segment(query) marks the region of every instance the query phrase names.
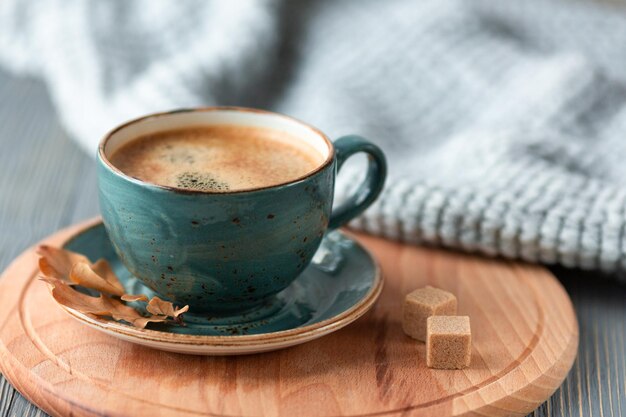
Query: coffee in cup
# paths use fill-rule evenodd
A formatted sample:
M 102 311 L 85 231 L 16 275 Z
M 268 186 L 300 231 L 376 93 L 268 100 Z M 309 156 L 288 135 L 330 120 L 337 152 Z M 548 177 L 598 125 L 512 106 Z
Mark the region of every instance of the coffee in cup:
M 158 132 L 140 137 L 126 144 L 110 156 L 111 163 L 127 175 L 151 183 L 170 187 L 201 191 L 216 192 L 237 191 L 272 186 L 292 181 L 306 175 L 324 162 L 324 156 L 307 143 L 298 140 L 289 133 L 269 128 L 228 125 L 209 126 Z

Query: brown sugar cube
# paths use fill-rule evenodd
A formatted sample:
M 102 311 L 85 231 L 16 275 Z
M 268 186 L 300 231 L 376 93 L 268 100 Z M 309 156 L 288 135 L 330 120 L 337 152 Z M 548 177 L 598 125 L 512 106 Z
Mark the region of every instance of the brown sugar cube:
M 429 316 L 438 315 L 456 315 L 457 311 L 457 301 L 454 295 L 446 291 L 434 287 L 426 286 L 426 287 L 418 289 L 406 295 L 403 307 L 403 319 L 402 324 L 404 332 L 411 337 L 420 341 L 426 341 L 426 321 Z
M 468 316 L 432 316 L 427 319 L 427 340 L 426 344 L 427 366 L 432 368 L 441 369 L 462 369 L 470 366 L 471 356 L 471 338 L 470 321 Z

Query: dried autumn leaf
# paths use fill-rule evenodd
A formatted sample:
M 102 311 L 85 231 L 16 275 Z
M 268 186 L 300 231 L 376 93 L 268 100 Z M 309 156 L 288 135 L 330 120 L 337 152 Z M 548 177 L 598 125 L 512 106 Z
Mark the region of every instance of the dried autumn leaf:
M 151 316 L 145 317 L 132 307 L 126 305 L 119 299 L 109 297 L 106 293 L 119 297 L 124 301 L 141 301 L 148 302 L 148 297 L 142 294 L 136 295 L 124 294 L 124 287 L 106 260 L 102 258 L 93 264 L 83 255 L 65 250 L 43 245 L 39 247 L 38 252 L 42 257 L 39 262 L 42 273 L 46 276 L 43 280 L 49 284 L 53 297 L 58 303 L 81 312 L 91 317 L 97 317 L 100 321 L 111 317 L 115 320 L 122 320 L 142 329 L 150 322 L 166 322 L 170 318 L 182 325 L 182 313 L 188 311 L 188 305 L 178 310 L 170 303 L 155 297 L 149 302 L 147 308 Z M 76 284 L 101 292 L 100 297 L 93 297 L 74 290 L 70 286 Z
M 60 304 L 91 316 L 104 317 L 111 317 L 116 320 L 123 320 L 139 328 L 144 328 L 150 322 L 164 322 L 168 320 L 167 316 L 155 316 L 145 317 L 140 314 L 134 309 L 124 304 L 119 300 L 103 295 L 98 297 L 94 297 L 78 292 L 61 280 L 53 278 L 42 278 L 42 280 L 49 284 L 53 298 Z
M 64 282 L 60 280 L 52 278 L 42 278 L 43 281 L 49 284 L 53 298 L 59 303 L 63 305 L 77 310 L 82 312 L 100 316 L 103 315 L 110 315 L 111 305 L 107 301 L 108 299 L 101 297 L 98 298 L 89 296 L 74 290 Z
M 98 275 L 103 278 L 103 279 L 123 292 L 124 288 L 122 284 L 112 269 L 109 263 L 106 259 L 98 259 L 92 266 L 91 264 L 91 269 Z
M 71 282 L 104 293 L 120 296 L 124 295 L 124 289 L 118 279 L 113 275 L 114 279 L 113 282 L 109 282 L 103 277 L 96 273 L 88 263 L 80 262 L 73 265 L 69 275 Z M 101 265 L 99 269 L 104 269 Z
M 163 315 L 171 317 L 176 318 L 189 310 L 189 306 L 185 306 L 177 310 L 172 303 L 163 300 L 156 296 L 149 301 L 149 302 L 146 308 L 148 312 L 157 315 Z
M 83 255 L 67 250 L 55 248 L 48 245 L 40 245 L 37 250 L 37 253 L 42 256 L 39 260 L 39 267 L 41 271 L 45 276 L 59 279 L 69 283 L 71 282 L 69 277 L 71 269 L 73 265 L 80 262 L 89 263 L 88 258 Z
M 148 301 L 148 297 L 144 294 L 134 295 L 129 294 L 125 294 L 121 296 L 121 300 L 130 302 L 137 301 L 143 301 L 147 302 Z

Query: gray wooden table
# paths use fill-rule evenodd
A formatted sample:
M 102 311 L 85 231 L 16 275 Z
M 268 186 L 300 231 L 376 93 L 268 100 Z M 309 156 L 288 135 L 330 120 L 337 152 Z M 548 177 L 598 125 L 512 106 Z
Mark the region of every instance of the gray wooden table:
M 12 259 L 27 247 L 60 228 L 98 214 L 94 160 L 77 147 L 63 132 L 42 83 L 30 80 L 14 78 L 0 71 L 0 269 L 4 269 Z M 580 346 L 577 359 L 568 378 L 554 396 L 531 415 L 536 416 L 626 416 L 626 287 L 601 274 L 559 269 L 553 270 L 569 292 L 576 309 L 580 326 Z M 47 415 L 27 401 L 0 376 L 0 417 L 42 416 Z

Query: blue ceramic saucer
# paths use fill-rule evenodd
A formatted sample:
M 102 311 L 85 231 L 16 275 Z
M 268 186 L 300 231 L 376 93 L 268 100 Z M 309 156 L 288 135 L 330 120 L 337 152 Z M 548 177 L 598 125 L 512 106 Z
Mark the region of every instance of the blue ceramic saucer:
M 185 314 L 185 326 L 151 323 L 147 329 L 139 329 L 119 322 L 101 321 L 72 309 L 65 308 L 73 317 L 92 327 L 124 340 L 158 349 L 182 353 L 212 355 L 246 354 L 274 350 L 306 342 L 339 329 L 356 320 L 372 307 L 382 290 L 382 279 L 378 266 L 372 256 L 357 242 L 339 231 L 332 231 L 325 237 L 312 262 L 291 285 L 263 306 L 237 315 L 223 316 L 196 315 L 191 311 Z M 107 259 L 125 287 L 128 293 L 153 295 L 152 291 L 131 275 L 115 254 L 102 223 L 98 223 L 80 230 L 64 244 L 64 248 L 87 255 L 93 262 L 99 258 Z

